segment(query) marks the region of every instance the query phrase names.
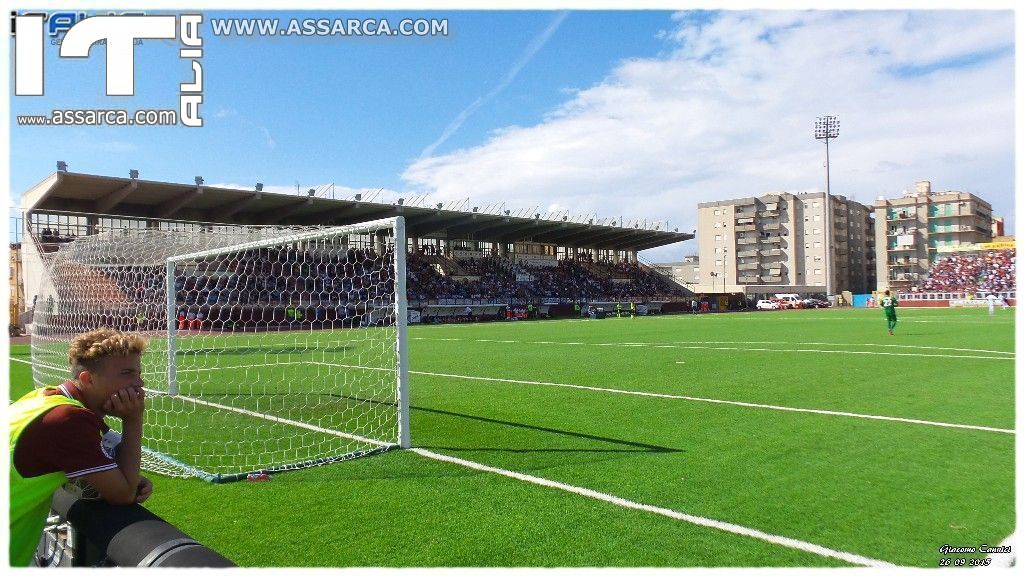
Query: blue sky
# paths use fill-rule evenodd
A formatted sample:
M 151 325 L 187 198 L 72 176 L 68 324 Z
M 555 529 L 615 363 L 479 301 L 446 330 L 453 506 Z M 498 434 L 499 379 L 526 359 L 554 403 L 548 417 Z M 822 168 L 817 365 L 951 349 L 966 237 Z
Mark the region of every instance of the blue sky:
M 190 180 L 196 174 L 205 174 L 208 181 L 320 184 L 328 181 L 349 186 L 402 190 L 401 172 L 443 133 L 460 112 L 498 86 L 535 38 L 555 22 L 562 21 L 548 41 L 501 92 L 484 104 L 433 152 L 439 154 L 484 142 L 489 132 L 513 125 L 533 125 L 566 98 L 566 91 L 598 84 L 619 59 L 656 56 L 666 45 L 655 35 L 672 25 L 670 12 L 593 12 L 570 15 L 566 12 L 352 11 L 333 10 L 314 12 L 205 12 L 208 18 L 254 18 L 386 17 L 395 22 L 405 17 L 448 18 L 449 37 L 361 39 L 299 38 L 217 38 L 204 27 L 206 82 L 203 110 L 204 128 L 17 128 L 12 129 L 12 189 L 21 191 L 51 170 L 56 158 L 65 158 L 76 171 L 122 174 L 131 163 L 153 179 Z M 164 41 L 145 41 L 136 52 L 136 97 L 104 97 L 104 52 L 101 46 L 87 62 L 56 58 L 56 47 L 48 47 L 45 98 L 12 98 L 11 116 L 63 107 L 176 108 L 178 78 L 187 78 L 188 65 L 174 60 L 174 45 Z M 38 150 L 53 152 L 41 159 Z
M 832 191 L 869 204 L 879 195 L 895 196 L 925 178 L 937 189 L 957 189 L 981 194 L 1014 223 L 1014 16 L 1008 11 L 699 12 L 641 11 L 340 11 L 204 12 L 204 128 L 17 127 L 15 115 L 46 113 L 53 108 L 177 108 L 177 87 L 190 70 L 170 41 L 147 41 L 136 49 L 136 96 L 105 97 L 103 47 L 95 47 L 88 61 L 57 59 L 55 47 L 46 47 L 46 97 L 10 97 L 11 202 L 65 159 L 73 171 L 121 176 L 136 167 L 145 179 L 187 182 L 202 174 L 207 183 L 249 187 L 258 180 L 279 191 L 334 183 L 339 192 L 383 188 L 384 199 L 425 195 L 431 203 L 470 199 L 472 206 L 504 201 L 508 207 L 665 221 L 686 231 L 696 228 L 696 203 L 777 191 L 801 192 L 823 189 L 822 146 L 811 138 L 815 116 L 830 113 L 840 115 L 843 131 L 832 147 Z M 208 20 L 232 17 L 448 18 L 449 36 L 436 38 L 216 38 Z M 655 260 L 671 260 L 696 251 L 695 241 L 648 253 Z

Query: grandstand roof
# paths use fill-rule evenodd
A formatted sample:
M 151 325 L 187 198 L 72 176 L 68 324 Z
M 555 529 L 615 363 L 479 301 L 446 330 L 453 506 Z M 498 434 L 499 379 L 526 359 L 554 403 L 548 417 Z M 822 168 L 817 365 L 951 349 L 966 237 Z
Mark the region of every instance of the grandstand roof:
M 655 229 L 651 225 L 617 226 L 601 223 L 569 221 L 442 209 L 386 203 L 251 191 L 202 185 L 164 182 L 67 172 L 54 172 L 21 196 L 24 211 L 74 213 L 152 219 L 252 225 L 340 225 L 401 215 L 405 217 L 408 236 L 502 242 L 508 243 L 527 241 L 555 244 L 561 246 L 624 250 L 643 250 L 692 239 L 694 234 Z

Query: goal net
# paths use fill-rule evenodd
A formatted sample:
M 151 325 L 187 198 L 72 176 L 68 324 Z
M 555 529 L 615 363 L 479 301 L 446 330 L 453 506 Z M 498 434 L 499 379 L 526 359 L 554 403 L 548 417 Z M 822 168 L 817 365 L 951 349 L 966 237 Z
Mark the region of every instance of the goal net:
M 144 334 L 151 340 L 142 362 L 147 396 L 143 443 L 145 468 L 158 473 L 220 481 L 238 480 L 253 472 L 273 472 L 335 462 L 409 445 L 405 327 L 405 236 L 401 217 L 339 227 L 303 228 L 208 226 L 200 230 L 122 229 L 79 238 L 43 255 L 45 277 L 36 303 L 32 339 L 33 378 L 36 386 L 55 385 L 68 378 L 67 345 L 76 334 L 103 326 Z

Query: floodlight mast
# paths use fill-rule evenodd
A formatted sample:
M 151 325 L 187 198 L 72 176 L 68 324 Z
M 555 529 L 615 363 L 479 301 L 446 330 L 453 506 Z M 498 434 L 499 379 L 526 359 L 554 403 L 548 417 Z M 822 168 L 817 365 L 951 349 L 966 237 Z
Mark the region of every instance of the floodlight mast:
M 831 223 L 832 218 L 830 184 L 829 140 L 839 136 L 839 120 L 837 116 L 827 115 L 816 118 L 814 135 L 816 139 L 824 141 L 826 150 L 826 159 L 825 163 L 826 173 L 825 219 L 825 236 L 826 260 L 825 264 L 826 272 L 826 296 L 832 295 L 833 279 L 832 253 L 834 246 Z

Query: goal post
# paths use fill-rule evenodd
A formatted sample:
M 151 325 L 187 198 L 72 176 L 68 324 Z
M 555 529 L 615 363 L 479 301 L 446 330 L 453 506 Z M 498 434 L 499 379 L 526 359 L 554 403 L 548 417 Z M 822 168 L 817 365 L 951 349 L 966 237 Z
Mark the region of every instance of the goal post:
M 48 292 L 52 305 L 37 316 L 37 334 L 33 335 L 33 362 L 36 385 L 54 384 L 56 362 L 53 352 L 80 332 L 105 325 L 140 332 L 150 338 L 151 347 L 142 359 L 148 397 L 144 431 L 144 467 L 155 472 L 221 481 L 239 479 L 252 472 L 269 472 L 320 465 L 410 445 L 405 284 L 406 236 L 402 216 L 345 226 L 292 228 L 213 225 L 193 232 L 146 229 L 119 230 L 77 239 L 45 258 L 52 282 Z

